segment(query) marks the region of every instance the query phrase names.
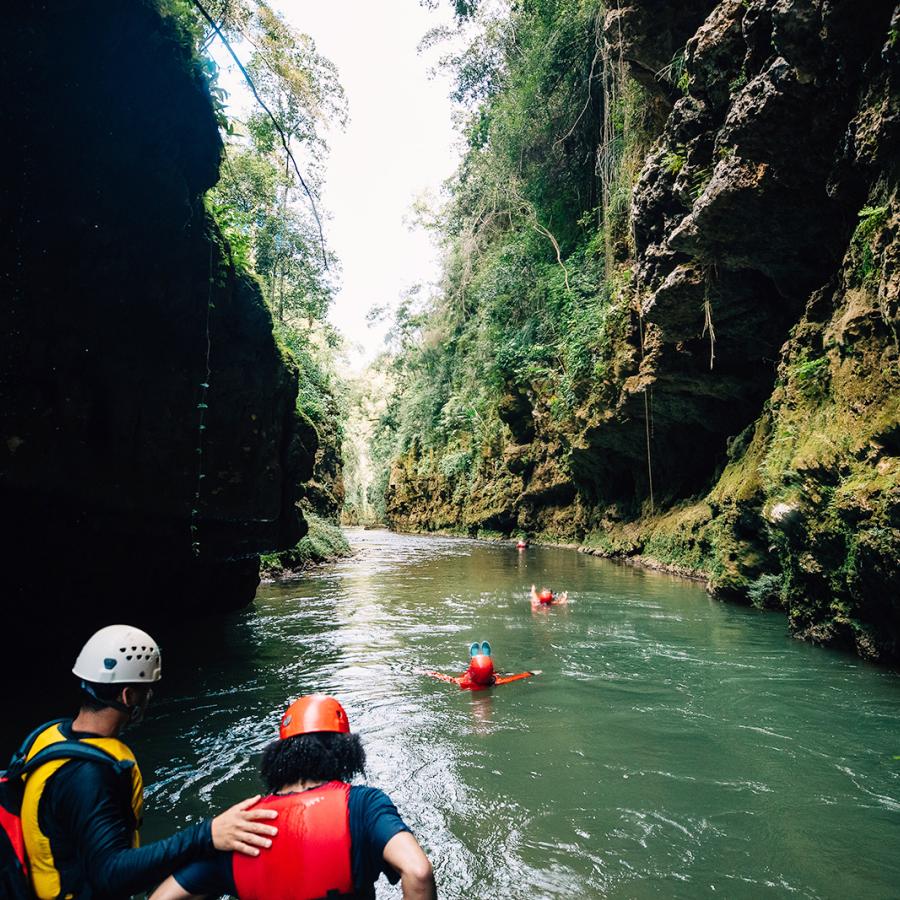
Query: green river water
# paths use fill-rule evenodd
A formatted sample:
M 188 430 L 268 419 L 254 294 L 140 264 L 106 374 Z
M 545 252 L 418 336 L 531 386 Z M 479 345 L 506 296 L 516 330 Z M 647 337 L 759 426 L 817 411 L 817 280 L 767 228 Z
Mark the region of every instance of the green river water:
M 368 781 L 387 790 L 433 860 L 442 898 L 814 897 L 900 898 L 900 716 L 900 679 L 854 658 L 790 640 L 782 616 L 715 602 L 697 585 L 559 549 L 531 548 L 521 553 L 507 545 L 356 530 L 348 532 L 356 556 L 295 581 L 262 587 L 252 609 L 165 635 L 165 687 L 146 724 L 130 737 L 148 780 L 147 840 L 256 792 L 256 762 L 289 699 L 322 690 L 339 696 L 368 750 Z M 421 669 L 462 673 L 471 641 L 490 639 L 498 672 L 542 669 L 540 676 L 476 694 L 422 676 Z M 532 612 L 526 593 L 532 581 L 571 591 L 570 607 Z M 400 895 L 384 883 L 379 897 Z

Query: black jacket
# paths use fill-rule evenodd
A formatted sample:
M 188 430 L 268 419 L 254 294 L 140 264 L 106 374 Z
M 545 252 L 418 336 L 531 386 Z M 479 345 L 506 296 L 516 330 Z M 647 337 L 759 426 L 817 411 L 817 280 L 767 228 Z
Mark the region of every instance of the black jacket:
M 156 885 L 178 868 L 213 852 L 211 820 L 205 820 L 167 838 L 139 848 L 132 848 L 132 837 L 137 826 L 131 806 L 131 783 L 129 773 L 117 774 L 111 766 L 88 761 L 71 761 L 62 766 L 48 781 L 38 808 L 39 827 L 49 839 L 52 853 L 61 877 L 62 896 L 73 895 L 80 900 L 122 900 Z M 67 737 L 80 738 L 98 736 L 70 730 L 65 724 L 62 728 Z

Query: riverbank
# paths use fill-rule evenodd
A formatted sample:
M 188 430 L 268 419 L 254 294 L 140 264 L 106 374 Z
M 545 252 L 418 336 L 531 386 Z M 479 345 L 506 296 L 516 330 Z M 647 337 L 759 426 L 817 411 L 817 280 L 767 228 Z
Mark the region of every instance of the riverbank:
M 305 516 L 309 529 L 306 535 L 292 548 L 288 550 L 260 556 L 260 578 L 263 583 L 270 583 L 278 579 L 298 575 L 315 566 L 350 556 L 352 552 L 349 544 L 340 526 L 312 513 L 306 512 Z
M 571 550 L 587 555 L 603 558 L 620 564 L 676 576 L 692 581 L 705 583 L 709 593 L 717 595 L 710 581 L 710 573 L 702 569 L 663 560 L 651 556 L 631 553 L 624 546 L 617 547 L 608 540 L 602 542 L 598 534 L 594 534 L 585 542 L 571 541 L 544 535 L 527 538 L 529 546 Z M 498 532 L 481 530 L 474 533 L 461 529 L 414 530 L 389 528 L 385 526 L 378 526 L 399 535 L 456 537 L 497 544 L 514 543 L 518 537 Z M 720 599 L 735 599 L 724 596 Z

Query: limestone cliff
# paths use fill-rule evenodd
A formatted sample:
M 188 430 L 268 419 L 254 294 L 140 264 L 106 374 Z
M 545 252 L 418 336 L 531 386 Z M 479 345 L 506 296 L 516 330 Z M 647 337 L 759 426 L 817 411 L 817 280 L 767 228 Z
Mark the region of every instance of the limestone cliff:
M 631 192 L 630 248 L 618 258 L 619 289 L 606 377 L 596 383 L 572 422 L 559 422 L 539 382 L 518 386 L 501 401 L 497 413 L 506 425 L 505 443 L 486 451 L 470 484 L 462 485 L 432 453 L 414 446 L 394 463 L 387 498 L 390 521 L 398 528 L 524 532 L 583 543 L 595 552 L 643 558 L 707 576 L 712 591 L 787 610 L 794 633 L 817 641 L 848 644 L 865 656 L 891 660 L 900 653 L 900 374 L 898 370 L 898 149 L 900 50 L 898 13 L 891 2 L 751 0 L 680 4 L 630 0 L 608 11 L 604 25 L 605 59 L 626 67 L 643 84 L 655 133 Z
M 20 4 L 6 13 L 1 126 L 4 166 L 0 251 L 3 316 L 0 358 L 0 488 L 4 525 L 2 576 L 6 630 L 24 618 L 79 621 L 78 636 L 110 615 L 137 622 L 192 610 L 233 608 L 251 601 L 258 579 L 258 553 L 295 544 L 306 528 L 293 506 L 298 485 L 310 475 L 316 444 L 315 429 L 296 415 L 297 374 L 273 340 L 271 318 L 255 283 L 233 267 L 228 250 L 203 206 L 203 193 L 217 180 L 221 148 L 211 95 L 185 40 L 151 0 Z

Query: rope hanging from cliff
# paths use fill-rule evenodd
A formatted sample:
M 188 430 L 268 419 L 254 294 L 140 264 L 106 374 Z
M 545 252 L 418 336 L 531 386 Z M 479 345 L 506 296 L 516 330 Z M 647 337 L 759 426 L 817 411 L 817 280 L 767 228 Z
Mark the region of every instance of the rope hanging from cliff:
M 213 280 L 214 243 L 210 238 L 209 247 L 208 282 L 207 301 L 205 315 L 205 358 L 204 379 L 200 384 L 200 393 L 197 405 L 198 414 L 198 435 L 196 451 L 197 457 L 197 477 L 191 506 L 190 529 L 192 554 L 196 558 L 200 556 L 199 527 L 199 512 L 201 492 L 201 484 L 205 477 L 203 469 L 203 440 L 206 427 L 205 420 L 208 407 L 208 392 L 210 387 L 211 369 L 211 350 L 210 317 L 213 306 L 212 298 Z
M 223 44 L 238 67 L 258 104 L 269 117 L 278 133 L 287 156 L 292 164 L 298 179 L 308 198 L 318 230 L 320 247 L 324 269 L 329 270 L 322 224 L 315 203 L 314 197 L 302 175 L 284 131 L 276 118 L 259 94 L 254 82 L 219 26 L 204 7 L 198 0 L 190 0 L 212 28 Z
M 652 465 L 651 446 L 651 429 L 652 431 L 650 388 L 646 385 L 643 390 L 644 397 L 646 450 L 650 507 L 652 513 L 655 509 Z M 644 360 L 644 324 L 640 294 L 638 294 L 638 307 L 641 361 L 642 367 Z
M 609 206 L 609 194 L 615 174 L 615 168 L 620 161 L 616 158 L 616 128 L 612 112 L 619 102 L 619 83 L 625 80 L 625 66 L 620 4 L 616 1 L 616 21 L 618 32 L 618 59 L 614 62 L 608 48 L 606 38 L 602 38 L 602 52 L 601 56 L 603 95 L 602 141 L 598 167 L 602 185 L 602 216 L 605 227 Z M 629 208 L 630 234 L 635 261 L 635 303 L 639 328 L 640 367 L 643 368 L 645 359 L 645 325 L 643 315 L 642 290 L 634 217 Z M 652 389 L 646 384 L 643 389 L 646 458 L 650 509 L 652 514 L 655 510 L 652 457 Z M 613 254 L 609 238 L 605 236 L 607 273 L 611 271 L 613 263 Z
M 649 496 L 651 513 L 655 510 L 651 447 L 652 443 L 652 395 L 650 386 L 646 385 L 643 387 L 645 420 L 645 436 L 648 482 Z M 633 215 L 631 221 L 631 236 L 635 259 L 635 275 L 636 305 L 639 327 L 639 343 L 642 369 L 645 361 L 645 326 L 643 316 L 642 289 L 639 264 L 637 260 L 637 240 Z

